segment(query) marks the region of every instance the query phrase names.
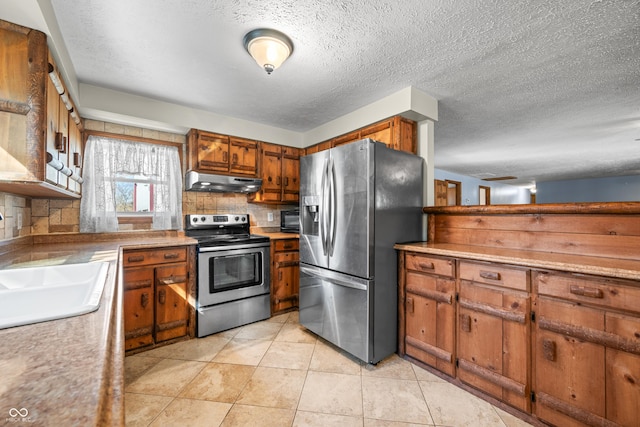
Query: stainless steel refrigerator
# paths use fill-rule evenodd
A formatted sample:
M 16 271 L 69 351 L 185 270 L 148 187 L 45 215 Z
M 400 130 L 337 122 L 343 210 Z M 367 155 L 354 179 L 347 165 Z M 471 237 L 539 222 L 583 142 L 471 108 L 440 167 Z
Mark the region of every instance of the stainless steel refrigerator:
M 412 154 L 387 148 L 384 144 L 365 139 L 309 155 L 301 158 L 300 203 L 300 270 L 299 311 L 300 323 L 308 329 L 363 361 L 375 364 L 397 350 L 397 253 L 393 248 L 394 244 L 420 240 L 422 235 L 423 177 L 423 159 Z

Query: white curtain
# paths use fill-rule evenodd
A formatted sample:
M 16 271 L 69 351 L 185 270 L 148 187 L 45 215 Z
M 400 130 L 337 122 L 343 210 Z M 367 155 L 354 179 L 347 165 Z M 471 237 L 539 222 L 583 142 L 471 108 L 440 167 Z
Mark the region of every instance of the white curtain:
M 157 230 L 182 229 L 182 178 L 178 150 L 175 146 L 160 145 L 101 137 L 91 135 L 87 141 L 84 157 L 82 194 L 80 212 L 80 231 L 90 233 L 118 231 L 118 224 L 116 208 L 116 177 L 120 174 L 143 175 L 153 186 L 152 228 Z

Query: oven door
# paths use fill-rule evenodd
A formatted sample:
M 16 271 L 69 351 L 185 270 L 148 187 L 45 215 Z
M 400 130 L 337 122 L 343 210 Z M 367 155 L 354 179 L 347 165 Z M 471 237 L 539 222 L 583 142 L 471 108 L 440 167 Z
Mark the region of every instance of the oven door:
M 270 293 L 270 261 L 269 246 L 257 246 L 240 248 L 236 247 L 200 248 L 198 258 L 198 306 L 202 307 Z

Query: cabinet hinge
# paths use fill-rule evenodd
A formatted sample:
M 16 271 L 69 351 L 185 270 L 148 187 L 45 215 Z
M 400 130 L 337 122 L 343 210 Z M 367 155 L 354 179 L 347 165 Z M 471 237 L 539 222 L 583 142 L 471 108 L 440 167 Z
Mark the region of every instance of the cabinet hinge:
M 535 394 L 532 390 L 530 393 L 530 399 L 533 404 L 536 400 Z
M 535 322 L 536 318 L 535 316 L 535 312 L 533 311 L 531 311 L 530 318 L 531 318 L 531 322 Z

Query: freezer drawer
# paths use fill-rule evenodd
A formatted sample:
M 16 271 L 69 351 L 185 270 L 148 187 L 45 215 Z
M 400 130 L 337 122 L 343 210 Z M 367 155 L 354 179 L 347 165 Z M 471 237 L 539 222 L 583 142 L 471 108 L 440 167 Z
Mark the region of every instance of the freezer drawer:
M 365 362 L 377 363 L 371 360 L 373 353 L 370 330 L 370 281 L 345 275 L 321 268 L 301 264 L 300 268 L 299 313 L 300 323 L 313 332 Z

